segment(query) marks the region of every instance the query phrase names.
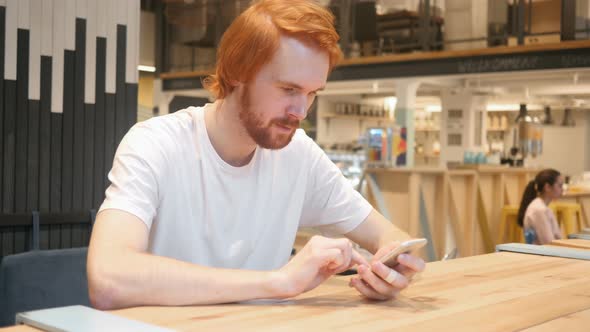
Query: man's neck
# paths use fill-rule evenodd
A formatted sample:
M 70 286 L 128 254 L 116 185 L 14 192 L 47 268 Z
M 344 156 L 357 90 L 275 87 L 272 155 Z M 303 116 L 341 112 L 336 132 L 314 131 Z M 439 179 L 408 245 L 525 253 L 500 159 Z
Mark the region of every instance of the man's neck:
M 235 167 L 240 167 L 249 163 L 253 156 L 256 148 L 256 144 L 248 134 L 242 124 L 239 118 L 239 104 L 236 96 L 232 95 L 225 99 L 215 102 L 215 110 L 205 113 L 205 123 L 210 141 L 218 154 L 226 163 Z

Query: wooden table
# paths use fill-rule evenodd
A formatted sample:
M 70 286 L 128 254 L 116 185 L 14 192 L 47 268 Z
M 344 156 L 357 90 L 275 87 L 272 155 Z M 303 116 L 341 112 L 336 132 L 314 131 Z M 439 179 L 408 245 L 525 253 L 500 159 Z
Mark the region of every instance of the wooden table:
M 590 191 L 583 191 L 579 190 L 577 191 L 571 191 L 564 194 L 559 200 L 574 203 L 580 204 L 581 208 L 581 213 L 583 220 L 583 225 L 590 226 Z
M 413 331 L 527 331 L 531 332 L 565 330 L 569 332 L 576 331 L 587 331 L 590 324 L 590 261 L 502 252 L 428 264 L 427 269 L 399 299 L 386 302 L 371 302 L 360 297 L 355 290 L 347 287 L 348 276 L 333 278 L 316 289 L 292 300 L 269 303 L 252 303 L 191 307 L 140 307 L 113 311 L 112 313 L 181 331 L 267 331 L 271 330 L 292 331 L 388 331 L 392 330 Z M 35 331 L 27 326 L 9 328 L 1 331 Z
M 562 239 L 558 240 L 554 240 L 548 245 L 553 246 L 567 247 L 571 248 L 580 249 L 590 250 L 590 240 L 578 239 Z

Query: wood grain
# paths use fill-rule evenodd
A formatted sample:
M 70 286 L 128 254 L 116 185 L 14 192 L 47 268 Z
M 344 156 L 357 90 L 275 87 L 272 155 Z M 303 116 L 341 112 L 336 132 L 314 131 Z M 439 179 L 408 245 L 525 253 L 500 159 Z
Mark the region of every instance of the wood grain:
M 551 321 L 529 328 L 522 330 L 522 332 L 552 332 L 557 331 L 580 332 L 584 332 L 588 331 L 588 322 L 590 322 L 590 309 L 587 309 L 555 319 Z
M 336 277 L 310 292 L 293 299 L 284 301 L 267 301 L 209 306 L 163 307 L 141 307 L 112 311 L 114 314 L 182 331 L 210 330 L 221 331 L 266 331 L 270 330 L 293 331 L 388 331 L 392 330 L 421 331 L 518 331 L 528 328 L 532 331 L 545 331 L 564 330 L 555 327 L 587 326 L 590 321 L 590 262 L 586 261 L 502 252 L 441 262 L 429 263 L 425 272 L 396 300 L 384 302 L 371 302 L 360 297 L 354 289 L 347 287 L 348 277 Z M 20 328 L 5 331 L 33 331 Z

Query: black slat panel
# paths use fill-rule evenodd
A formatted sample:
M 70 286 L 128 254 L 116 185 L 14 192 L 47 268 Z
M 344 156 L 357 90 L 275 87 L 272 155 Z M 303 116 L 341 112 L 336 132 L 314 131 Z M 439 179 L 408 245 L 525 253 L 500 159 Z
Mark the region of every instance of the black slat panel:
M 134 84 L 126 83 L 126 91 L 127 119 L 128 120 L 127 129 L 128 130 L 137 122 L 138 100 L 138 85 Z
M 50 150 L 51 154 L 50 167 L 51 167 L 50 174 L 50 211 L 62 211 L 62 139 L 63 119 L 64 117 L 62 113 L 50 113 L 51 123 L 51 145 Z
M 8 228 L 3 230 L 2 238 L 3 236 L 2 245 L 2 255 L 5 256 L 13 253 L 14 233 L 14 227 L 7 227 Z
M 27 186 L 27 164 L 28 122 L 28 109 L 29 55 L 29 30 L 18 29 L 17 36 L 17 84 L 16 139 L 15 200 L 15 211 L 20 212 L 25 211 L 27 198 L 26 192 Z
M 26 227 L 15 227 L 14 235 L 13 252 L 14 253 L 21 253 L 27 251 L 29 249 L 27 245 L 29 243 L 28 239 L 29 233 Z
M 42 225 L 63 224 L 78 224 L 83 223 L 90 224 L 90 215 L 88 211 L 80 210 L 75 211 L 67 212 L 60 212 L 40 213 L 40 222 Z
M 3 213 L 10 213 L 14 212 L 15 200 L 15 175 L 16 155 L 15 151 L 16 141 L 16 81 L 10 80 L 4 80 L 4 126 L 3 173 Z
M 109 174 L 108 173 L 112 167 L 115 151 L 115 94 L 105 93 L 105 173 Z M 105 178 L 105 187 L 108 187 L 109 183 L 108 178 Z
M 79 247 L 83 246 L 83 239 L 82 239 L 84 235 L 82 227 L 82 225 L 76 224 L 68 226 L 71 228 L 72 233 L 71 242 L 69 245 L 71 247 Z
M 49 244 L 50 226 L 48 225 L 40 225 L 40 227 L 39 246 L 41 250 L 45 250 L 49 249 Z
M 65 50 L 64 59 L 63 115 L 62 132 L 62 170 L 61 175 L 62 179 L 61 198 L 61 206 L 62 211 L 70 211 L 72 207 L 73 173 L 73 151 L 74 129 L 74 79 L 75 57 L 75 51 Z
M 117 147 L 126 131 L 128 125 L 127 118 L 126 104 L 125 100 L 126 94 L 125 83 L 126 61 L 126 27 L 122 25 L 117 25 L 117 37 L 116 60 L 116 98 L 115 129 L 116 139 L 115 143 Z
M 48 56 L 41 56 L 41 63 L 40 92 L 40 138 L 39 177 L 39 211 L 49 211 L 50 207 L 50 186 L 51 166 L 50 162 L 51 158 L 51 106 L 52 58 Z
M 58 245 L 58 248 L 71 248 L 72 240 L 72 225 L 60 225 L 60 230 L 61 228 L 60 235 L 60 241 Z
M 4 174 L 3 169 L 4 133 L 4 69 L 5 41 L 5 7 L 0 7 L 0 211 L 3 211 L 3 195 L 4 190 L 3 183 Z
M 84 143 L 84 157 L 83 180 L 84 184 L 83 189 L 84 194 L 83 205 L 84 209 L 89 209 L 93 207 L 93 193 L 94 171 L 94 127 L 95 123 L 94 119 L 95 115 L 95 105 L 85 104 L 85 112 Z
M 82 246 L 88 246 L 89 244 L 91 232 L 90 225 L 83 225 L 83 235 L 82 240 L 83 238 Z
M 61 226 L 59 225 L 51 225 L 49 229 L 49 249 L 59 249 L 62 235 Z
M 26 194 L 27 198 L 26 211 L 38 210 L 39 192 L 39 129 L 40 131 L 39 120 L 40 117 L 39 110 L 40 105 L 38 100 L 29 100 L 28 105 L 28 136 L 27 181 Z
M 84 119 L 85 111 L 84 107 L 85 65 L 86 25 L 86 19 L 76 18 L 76 30 L 75 39 L 76 49 L 75 54 L 74 85 L 74 127 L 73 156 L 73 181 L 72 204 L 72 209 L 79 209 L 83 207 L 83 198 L 84 174 L 83 170 L 84 164 L 84 131 L 85 123 Z
M 106 38 L 98 37 L 96 51 L 97 52 L 96 65 L 95 117 L 95 142 L 94 151 L 95 155 L 94 170 L 94 203 L 94 207 L 98 208 L 104 199 L 105 181 L 106 176 L 105 165 L 105 94 L 106 72 Z

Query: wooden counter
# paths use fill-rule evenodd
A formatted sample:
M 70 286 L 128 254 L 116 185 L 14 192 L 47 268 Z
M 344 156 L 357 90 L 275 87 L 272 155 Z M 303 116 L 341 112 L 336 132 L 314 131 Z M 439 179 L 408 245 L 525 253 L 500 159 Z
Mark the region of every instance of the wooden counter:
M 500 226 L 502 219 L 502 207 L 507 206 L 519 206 L 525 187 L 540 170 L 533 168 L 513 168 L 501 166 L 481 165 L 467 165 L 448 170 L 443 168 L 370 168 L 366 170 L 366 184 L 361 191 L 373 206 L 396 225 L 415 237 L 425 237 L 430 240 L 429 247 L 419 253 L 426 261 L 434 261 L 441 258 L 453 248 L 457 247 L 459 256 L 463 257 L 493 252 L 497 244 L 518 241 L 500 235 Z M 583 226 L 590 226 L 590 192 L 577 190 L 566 193 L 559 201 L 576 202 L 581 206 Z M 516 223 L 515 217 L 511 216 L 508 223 Z
M 360 297 L 354 289 L 347 287 L 348 277 L 334 277 L 316 289 L 291 300 L 278 302 L 230 304 L 225 305 L 186 307 L 140 307 L 113 311 L 114 314 L 182 331 L 298 331 L 388 331 L 398 329 L 402 331 L 520 331 L 557 331 L 567 327 L 567 331 L 586 331 L 590 321 L 590 261 L 501 252 L 441 262 L 429 263 L 425 272 L 396 300 L 384 302 L 371 302 Z M 34 329 L 22 326 L 9 328 L 1 331 L 33 331 Z
M 374 179 L 373 184 L 369 184 L 364 192 L 365 196 L 375 207 L 399 227 L 405 230 L 412 236 L 429 238 L 433 244 L 433 253 L 426 253 L 422 256 L 430 261 L 439 259 L 452 248 L 456 246 L 460 257 L 493 252 L 499 236 L 502 207 L 506 205 L 518 205 L 525 187 L 539 170 L 534 169 L 481 165 L 469 165 L 450 170 L 426 168 L 396 169 L 368 169 L 366 174 Z
M 587 227 L 590 226 L 590 191 L 571 190 L 573 191 L 566 192 L 563 197 L 558 200 L 563 201 L 581 204 L 581 212 L 583 220 L 583 224 Z

